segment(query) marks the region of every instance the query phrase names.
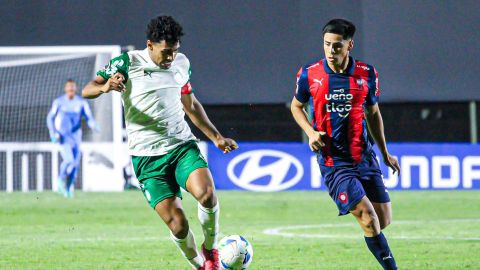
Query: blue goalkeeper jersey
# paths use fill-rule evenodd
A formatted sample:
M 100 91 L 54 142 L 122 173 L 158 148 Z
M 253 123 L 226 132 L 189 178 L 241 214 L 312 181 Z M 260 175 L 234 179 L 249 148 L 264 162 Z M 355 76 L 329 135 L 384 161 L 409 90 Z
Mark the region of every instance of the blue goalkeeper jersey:
M 85 117 L 88 125 L 91 129 L 96 129 L 96 124 L 89 105 L 86 100 L 81 97 L 76 95 L 72 100 L 68 99 L 66 95 L 63 95 L 54 100 L 53 104 L 47 117 L 47 124 L 51 138 L 58 138 L 61 143 L 77 144 L 81 142 L 82 135 L 81 124 L 81 119 L 83 115 Z

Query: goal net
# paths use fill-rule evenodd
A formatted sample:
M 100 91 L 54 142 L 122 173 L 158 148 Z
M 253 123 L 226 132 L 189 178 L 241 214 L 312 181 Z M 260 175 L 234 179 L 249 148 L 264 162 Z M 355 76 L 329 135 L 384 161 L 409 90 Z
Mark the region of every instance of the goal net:
M 120 46 L 49 46 L 47 47 L 0 47 L 0 191 L 56 190 L 56 180 L 61 159 L 58 145 L 51 143 L 46 123 L 46 117 L 54 99 L 64 94 L 63 89 L 66 79 L 76 80 L 78 95 L 87 82 L 93 79 L 97 70 L 106 65 L 111 58 L 121 54 Z M 81 168 L 75 185 L 75 189 L 92 190 L 120 190 L 123 180 L 121 164 L 116 164 L 115 157 L 124 155 L 118 151 L 123 151 L 121 103 L 119 94 L 103 95 L 94 102 L 89 102 L 95 119 L 101 128 L 101 133 L 94 133 L 83 124 L 83 136 Z M 126 163 L 120 160 L 117 162 Z M 109 179 L 99 179 L 104 177 Z

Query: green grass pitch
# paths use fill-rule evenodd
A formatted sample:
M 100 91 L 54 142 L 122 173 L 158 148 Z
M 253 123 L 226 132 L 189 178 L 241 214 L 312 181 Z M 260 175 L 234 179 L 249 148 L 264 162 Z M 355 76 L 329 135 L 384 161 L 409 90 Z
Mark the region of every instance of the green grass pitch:
M 55 193 L 0 193 L 0 269 L 158 269 L 165 270 L 190 269 L 168 237 L 169 233 L 159 217 L 149 208 L 139 190 L 121 193 L 87 193 L 77 192 L 74 199 L 68 200 Z M 260 193 L 219 191 L 221 205 L 221 234 L 240 234 L 246 236 L 254 247 L 253 262 L 249 270 L 290 269 L 381 269 L 366 247 L 361 230 L 351 216 L 338 217 L 335 206 L 326 192 L 302 192 Z M 394 221 L 385 232 L 400 269 L 480 269 L 480 191 L 443 191 L 439 192 L 391 192 L 394 211 Z M 203 240 L 199 225 L 196 219 L 196 204 L 190 195 L 185 194 L 184 205 L 199 246 Z

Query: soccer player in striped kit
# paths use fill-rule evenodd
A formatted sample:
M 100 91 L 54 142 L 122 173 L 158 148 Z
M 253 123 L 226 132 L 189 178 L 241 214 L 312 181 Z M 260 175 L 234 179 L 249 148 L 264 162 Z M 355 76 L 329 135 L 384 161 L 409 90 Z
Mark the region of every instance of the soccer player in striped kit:
M 384 163 L 399 174 L 400 170 L 398 162 L 388 151 L 384 134 L 383 123 L 378 104 L 379 92 L 378 74 L 373 66 L 357 60 L 349 55 L 354 45 L 353 38 L 356 29 L 352 22 L 342 19 L 333 19 L 324 26 L 323 31 L 325 58 L 302 67 L 297 75 L 297 87 L 291 106 L 292 114 L 295 120 L 308 136 L 310 149 L 316 153 L 319 165 L 330 195 L 337 205 L 340 215 L 351 213 L 357 220 L 364 232 L 366 244 L 383 269 L 397 269 L 395 260 L 386 239 L 381 230 L 389 223 L 390 209 L 390 201 L 378 169 L 371 143 L 368 138 L 367 125 L 371 135 L 377 144 L 382 155 Z M 304 105 L 308 105 L 312 123 L 308 121 L 303 109 Z M 378 216 L 382 217 L 381 223 Z
M 83 116 L 87 121 L 88 126 L 93 130 L 98 131 L 99 129 L 93 117 L 90 107 L 86 100 L 76 94 L 77 88 L 76 83 L 73 79 L 68 79 L 65 84 L 64 88 L 65 94 L 55 99 L 49 112 L 47 118 L 47 124 L 52 142 L 60 144 L 60 153 L 63 159 L 60 168 L 58 179 L 58 191 L 66 197 L 73 198 L 73 188 L 78 172 L 81 154 L 79 147 L 82 139 L 81 120 Z

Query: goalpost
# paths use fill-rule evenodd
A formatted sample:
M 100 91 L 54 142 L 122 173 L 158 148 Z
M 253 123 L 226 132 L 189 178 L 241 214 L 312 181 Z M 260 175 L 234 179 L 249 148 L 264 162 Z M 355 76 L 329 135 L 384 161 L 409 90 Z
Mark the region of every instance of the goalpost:
M 116 46 L 51 46 L 29 47 L 0 47 L 0 191 L 30 191 L 57 190 L 57 174 L 61 159 L 58 145 L 49 142 L 48 130 L 46 126 L 46 117 L 54 99 L 63 94 L 63 85 L 67 79 L 75 79 L 79 93 L 84 85 L 94 78 L 96 71 L 105 66 L 111 58 L 121 54 L 121 47 Z M 117 92 L 97 98 L 94 102 L 89 102 L 94 116 L 101 129 L 101 133 L 94 133 L 82 125 L 83 135 L 81 168 L 75 187 L 87 191 L 123 191 L 124 172 L 129 165 L 124 138 L 121 98 Z

